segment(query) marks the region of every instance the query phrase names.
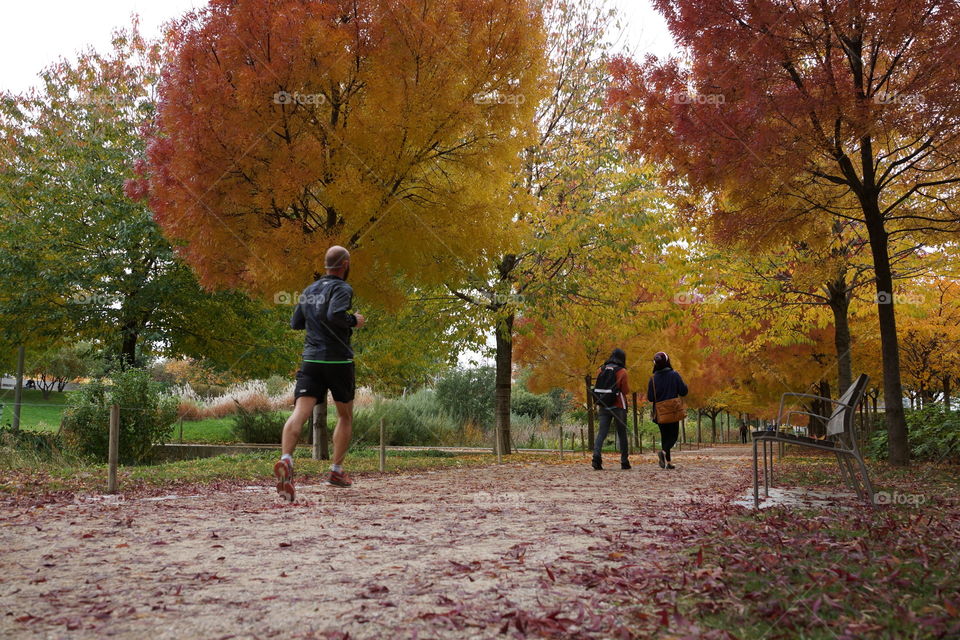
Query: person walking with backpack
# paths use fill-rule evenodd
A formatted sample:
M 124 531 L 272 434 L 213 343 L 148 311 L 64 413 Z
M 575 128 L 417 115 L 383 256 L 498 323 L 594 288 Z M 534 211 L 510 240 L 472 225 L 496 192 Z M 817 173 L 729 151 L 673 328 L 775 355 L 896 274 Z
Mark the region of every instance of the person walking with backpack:
M 626 398 L 630 394 L 627 371 L 625 366 L 626 354 L 622 349 L 616 348 L 598 372 L 596 383 L 593 390 L 594 399 L 599 409 L 599 430 L 594 446 L 592 466 L 596 470 L 602 470 L 602 446 L 608 434 L 611 422 L 615 422 L 621 457 L 621 469 L 628 471 L 631 467 L 629 461 L 629 446 L 627 436 Z
M 688 388 L 679 373 L 672 368 L 668 355 L 663 352 L 657 352 L 654 357 L 653 373 L 648 384 L 647 400 L 653 403 L 653 421 L 659 425 L 662 447 L 658 454 L 660 468 L 675 469 L 671 462 L 671 450 L 678 440 L 680 421 L 685 417 L 685 408 L 681 399 L 688 394 Z
M 350 253 L 345 247 L 334 246 L 327 250 L 325 258 L 326 274 L 307 287 L 301 296 L 291 319 L 291 329 L 306 331 L 301 367 L 296 374 L 293 412 L 285 423 L 282 434 L 282 457 L 274 466 L 278 494 L 291 503 L 296 498 L 293 477 L 293 455 L 300 432 L 318 402 L 324 401 L 329 390 L 333 398 L 338 418 L 333 436 L 334 450 L 331 469 L 326 478 L 326 484 L 347 489 L 353 483 L 342 467 L 351 438 L 355 389 L 354 353 L 350 344 L 353 331 L 366 325 L 364 315 L 352 312 L 353 290 L 347 282 L 350 270 Z

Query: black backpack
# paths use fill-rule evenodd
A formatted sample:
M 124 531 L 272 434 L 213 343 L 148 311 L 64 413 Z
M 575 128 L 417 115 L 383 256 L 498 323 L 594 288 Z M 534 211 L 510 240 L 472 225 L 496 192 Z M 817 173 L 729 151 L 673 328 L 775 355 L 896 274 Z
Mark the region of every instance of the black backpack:
M 605 364 L 601 370 L 598 376 L 592 391 L 595 403 L 600 406 L 606 408 L 611 408 L 615 406 L 618 397 L 620 393 L 619 385 L 617 383 L 617 371 L 622 368 L 614 364 Z

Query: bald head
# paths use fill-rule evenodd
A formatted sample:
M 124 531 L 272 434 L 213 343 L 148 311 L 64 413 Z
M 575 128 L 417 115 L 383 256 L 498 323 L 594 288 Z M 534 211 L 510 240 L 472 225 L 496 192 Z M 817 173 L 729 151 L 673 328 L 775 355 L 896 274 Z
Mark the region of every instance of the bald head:
M 335 275 L 343 275 L 349 272 L 349 266 L 350 254 L 347 249 L 338 245 L 336 245 L 329 248 L 325 255 L 325 268 L 328 274 Z

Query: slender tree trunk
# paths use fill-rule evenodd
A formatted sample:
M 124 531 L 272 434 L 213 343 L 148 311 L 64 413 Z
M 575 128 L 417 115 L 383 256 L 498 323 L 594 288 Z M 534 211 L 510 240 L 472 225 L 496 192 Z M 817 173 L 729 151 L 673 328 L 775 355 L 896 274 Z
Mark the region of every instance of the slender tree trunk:
M 496 335 L 496 346 L 495 363 L 496 367 L 495 382 L 495 412 L 496 422 L 500 436 L 500 449 L 503 454 L 511 453 L 510 420 L 512 364 L 512 332 L 514 320 L 514 316 L 510 315 L 503 320 L 497 328 Z
M 833 313 L 835 329 L 835 347 L 838 371 L 838 382 L 837 393 L 841 394 L 847 390 L 852 383 L 852 360 L 851 353 L 852 341 L 849 324 L 849 300 L 845 278 L 842 276 L 835 281 L 827 284 L 830 300 L 829 305 Z
M 950 413 L 951 407 L 951 375 L 944 375 L 942 380 L 943 382 L 944 403 L 945 411 Z
M 25 345 L 19 345 L 17 352 L 17 360 L 16 379 L 14 397 L 14 405 L 12 425 L 12 431 L 15 433 L 20 430 L 24 368 L 25 364 Z
M 865 219 L 870 241 L 876 279 L 878 317 L 881 341 L 881 352 L 883 367 L 883 385 L 886 423 L 888 434 L 888 460 L 892 465 L 905 466 L 909 464 L 909 449 L 903 402 L 903 393 L 901 381 L 900 361 L 893 291 L 893 284 L 888 247 L 888 235 L 884 227 L 878 204 L 873 201 L 865 212 Z

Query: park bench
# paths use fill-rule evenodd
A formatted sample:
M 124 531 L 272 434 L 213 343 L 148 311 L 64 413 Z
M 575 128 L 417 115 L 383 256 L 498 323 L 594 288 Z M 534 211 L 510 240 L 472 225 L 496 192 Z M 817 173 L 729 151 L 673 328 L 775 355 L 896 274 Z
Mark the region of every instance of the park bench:
M 758 447 L 762 448 L 765 497 L 769 497 L 769 489 L 773 482 L 773 465 L 774 443 L 789 444 L 834 452 L 838 462 L 841 476 L 846 484 L 862 499 L 873 505 L 873 491 L 863 459 L 857 447 L 857 439 L 854 430 L 854 419 L 857 408 L 863 398 L 869 377 L 862 373 L 838 400 L 804 393 L 787 392 L 782 395 L 776 423 L 772 429 L 755 431 L 753 435 L 753 484 L 755 508 L 759 508 L 759 490 Z M 796 430 L 797 426 L 791 423 L 791 418 L 795 415 L 823 417 L 806 411 L 792 409 L 784 416 L 785 401 L 788 397 L 797 398 L 818 399 L 830 403 L 835 407 L 826 424 L 826 439 L 819 439 L 791 432 L 783 429 Z

